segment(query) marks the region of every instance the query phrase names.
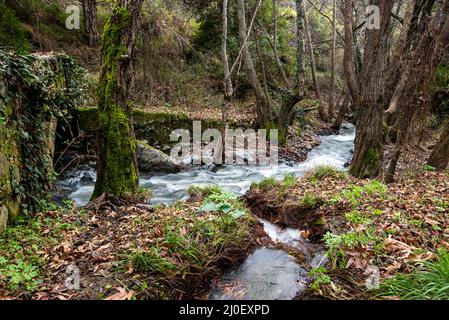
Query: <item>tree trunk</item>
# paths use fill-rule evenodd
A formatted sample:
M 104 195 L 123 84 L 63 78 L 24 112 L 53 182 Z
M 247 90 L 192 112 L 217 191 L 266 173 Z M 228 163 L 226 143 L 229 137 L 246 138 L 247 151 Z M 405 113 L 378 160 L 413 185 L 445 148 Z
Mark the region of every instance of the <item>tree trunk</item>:
M 278 28 L 277 7 L 277 1 L 273 0 L 273 22 L 274 26 L 273 37 L 273 49 L 275 61 L 276 65 L 281 76 L 287 88 L 290 88 L 291 86 L 290 82 L 282 66 L 281 62 L 279 58 L 278 49 L 277 32 Z
M 338 114 L 332 127 L 332 131 L 337 135 L 340 130 L 340 128 L 343 122 L 345 116 L 348 110 L 348 108 L 350 101 L 350 97 L 349 93 L 348 93 L 344 95 L 344 99 L 342 104 L 339 109 Z
M 397 114 L 394 128 L 397 132 L 395 145 L 393 155 L 390 159 L 386 172 L 385 179 L 387 183 L 392 182 L 394 178 L 396 167 L 403 149 L 409 142 L 414 132 L 427 114 L 431 99 L 431 95 L 432 81 L 435 68 L 439 64 L 445 48 L 449 40 L 449 1 L 446 1 L 445 7 L 440 7 L 440 13 L 435 14 L 432 20 L 425 19 L 425 25 L 420 24 L 418 34 L 420 40 L 413 49 L 408 63 L 402 72 L 399 83 L 394 93 L 390 106 L 387 111 L 389 115 Z
M 243 64 L 248 77 L 249 82 L 254 92 L 256 99 L 256 105 L 257 121 L 260 128 L 270 128 L 273 124 L 273 119 L 271 107 L 268 100 L 266 98 L 265 93 L 260 83 L 252 60 L 247 41 L 247 29 L 245 7 L 244 0 L 237 0 L 237 12 L 238 20 L 239 38 L 242 48 L 242 54 Z
M 305 75 L 304 57 L 304 47 L 305 49 L 304 40 L 304 15 L 303 8 L 302 4 L 303 0 L 296 0 L 295 3 L 296 13 L 297 17 L 296 22 L 296 39 L 297 43 L 296 54 L 296 60 L 297 64 L 296 71 L 296 90 L 298 96 L 304 96 L 305 80 L 304 73 Z
M 385 101 L 390 102 L 394 92 L 394 90 L 399 80 L 401 69 L 403 66 L 403 60 L 406 53 L 406 41 L 409 31 L 415 4 L 415 0 L 407 0 L 406 12 L 403 20 L 403 24 L 401 30 L 397 43 L 394 49 L 389 69 L 387 73 L 386 80 L 385 97 Z M 388 110 L 386 114 L 391 114 L 396 112 L 392 110 Z
M 354 156 L 351 164 L 350 171 L 354 176 L 362 178 L 372 178 L 376 177 L 380 174 L 383 163 L 383 118 L 384 104 L 383 100 L 384 90 L 384 81 L 387 57 L 387 44 L 390 33 L 391 11 L 394 4 L 394 0 L 374 0 L 369 3 L 379 6 L 380 12 L 380 29 L 366 29 L 366 42 L 362 76 L 363 87 L 356 106 L 356 110 L 357 118 L 356 123 L 357 129 Z
M 287 142 L 288 134 L 288 130 L 291 120 L 291 115 L 296 104 L 304 98 L 305 79 L 304 74 L 304 15 L 303 11 L 302 0 L 295 0 L 297 19 L 296 28 L 296 40 L 297 44 L 296 51 L 296 72 L 294 85 L 290 85 L 292 90 L 282 90 L 282 104 L 280 110 L 278 120 L 279 142 L 282 146 Z
M 434 167 L 438 170 L 444 170 L 448 167 L 449 161 L 449 121 L 447 121 L 444 130 L 441 135 L 439 140 L 434 149 L 428 161 L 428 164 Z
M 335 79 L 336 57 L 336 0 L 333 0 L 332 15 L 332 40 L 331 63 L 331 90 L 329 98 L 329 118 L 332 119 L 334 118 L 334 108 L 335 108 L 334 104 L 335 96 Z
M 224 99 L 223 103 L 222 112 L 223 134 L 224 134 L 228 126 L 228 114 L 229 106 L 233 92 L 233 88 L 229 65 L 227 48 L 228 30 L 228 0 L 223 0 L 222 17 L 222 41 L 221 52 L 223 64 L 224 74 L 224 79 L 223 83 L 224 87 Z
M 353 103 L 357 106 L 359 105 L 359 90 L 356 79 L 355 73 L 354 62 L 353 39 L 353 0 L 344 0 L 344 22 L 345 38 L 344 55 L 343 64 L 344 72 L 346 80 Z
M 92 198 L 95 199 L 104 193 L 108 193 L 120 196 L 137 191 L 139 179 L 136 152 L 136 142 L 133 123 L 132 108 L 130 101 L 133 85 L 133 70 L 135 55 L 136 34 L 138 27 L 138 21 L 143 0 L 119 0 L 114 6 L 112 14 L 105 27 L 101 52 L 102 62 L 98 91 L 98 120 L 97 143 L 98 150 L 97 173 L 97 180 Z
M 307 11 L 306 3 L 304 0 L 303 4 L 304 18 L 305 28 L 307 39 L 309 52 L 311 63 L 312 77 L 315 90 L 316 99 L 320 102 L 318 107 L 320 118 L 324 121 L 328 121 L 328 117 L 324 109 L 319 84 L 317 79 L 316 64 L 315 60 L 313 44 L 311 34 Z
M 97 15 L 96 0 L 82 0 L 83 9 L 84 15 L 84 25 L 88 43 L 89 47 L 94 48 L 98 47 L 99 43 L 99 37 L 98 24 Z

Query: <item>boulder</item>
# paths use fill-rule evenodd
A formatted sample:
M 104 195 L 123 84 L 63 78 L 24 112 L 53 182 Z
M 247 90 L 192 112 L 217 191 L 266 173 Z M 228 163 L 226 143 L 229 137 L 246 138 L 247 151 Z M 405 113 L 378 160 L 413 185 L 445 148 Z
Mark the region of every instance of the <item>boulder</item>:
M 139 141 L 137 147 L 137 157 L 139 170 L 141 173 L 156 172 L 170 172 L 168 173 L 178 172 L 182 170 L 183 166 L 175 162 L 165 153 L 150 146 L 144 142 Z

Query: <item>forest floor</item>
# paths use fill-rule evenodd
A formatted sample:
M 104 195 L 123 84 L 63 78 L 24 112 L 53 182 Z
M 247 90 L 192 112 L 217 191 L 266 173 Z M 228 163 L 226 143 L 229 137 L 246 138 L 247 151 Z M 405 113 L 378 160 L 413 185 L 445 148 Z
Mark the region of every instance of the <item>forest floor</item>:
M 52 208 L 5 230 L 0 237 L 0 298 L 5 299 L 102 299 L 113 300 L 138 299 L 187 299 L 201 295 L 208 291 L 211 280 L 221 277 L 224 272 L 240 264 L 253 249 L 268 239 L 259 223 L 248 213 L 240 201 L 230 195 L 211 189 L 204 195 L 196 190 L 196 198 L 190 202 L 177 203 L 169 207 L 152 207 L 145 205 L 115 205 L 103 202 L 100 207 L 88 209 L 66 208 Z M 72 290 L 65 285 L 74 264 L 80 270 L 80 290 Z M 210 206 L 213 201 L 228 208 L 225 212 L 209 212 L 205 206 Z
M 437 173 L 426 167 L 408 174 L 400 181 L 387 186 L 375 180 L 359 180 L 329 167 L 322 167 L 298 180 L 287 179 L 280 183 L 269 179 L 253 189 L 245 196 L 247 204 L 254 214 L 284 227 L 300 228 L 311 241 L 326 243 L 328 260 L 326 267 L 314 271 L 314 280 L 309 290 L 297 299 L 357 299 L 374 298 L 378 294 L 396 299 L 402 290 L 390 290 L 384 289 L 383 293 L 368 290 L 365 283 L 373 270 L 379 270 L 379 283 L 398 274 L 408 274 L 412 272 L 425 261 L 434 261 L 442 250 L 449 250 L 449 171 Z
M 257 247 L 273 244 L 255 218 L 260 217 L 280 226 L 299 229 L 304 237 L 327 248 L 328 261 L 325 266 L 312 270 L 309 289 L 296 299 L 369 299 L 378 298 L 376 291 L 369 291 L 365 284 L 370 268 L 374 265 L 380 272 L 380 282 L 397 275 L 411 273 L 424 262 L 436 260 L 442 248 L 449 250 L 449 172 L 435 172 L 427 167 L 408 175 L 404 180 L 387 186 L 375 180 L 358 180 L 342 172 L 326 167 L 320 167 L 299 180 L 288 176 L 282 182 L 268 179 L 253 187 L 241 200 L 214 188 L 204 190 L 192 189 L 192 201 L 176 203 L 170 207 L 103 203 L 82 210 L 74 207 L 57 208 L 49 204 L 48 209 L 34 217 L 7 228 L 0 238 L 0 298 L 5 299 L 185 299 L 206 297 L 212 283 L 227 271 L 239 265 Z M 80 291 L 66 288 L 72 265 L 76 265 L 81 275 Z M 387 298 L 399 298 L 393 294 L 389 294 Z

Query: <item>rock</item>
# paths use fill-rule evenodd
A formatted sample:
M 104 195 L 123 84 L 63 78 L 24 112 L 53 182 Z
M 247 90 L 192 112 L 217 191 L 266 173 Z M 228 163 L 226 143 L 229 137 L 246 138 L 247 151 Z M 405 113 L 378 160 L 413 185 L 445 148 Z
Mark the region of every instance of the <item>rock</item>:
M 214 164 L 210 163 L 211 164 L 207 164 L 202 167 L 204 169 L 211 172 L 216 173 L 219 169 L 219 167 Z
M 176 163 L 166 154 L 142 142 L 138 142 L 137 149 L 137 157 L 139 170 L 141 173 L 156 172 L 178 172 L 182 170 L 183 166 Z

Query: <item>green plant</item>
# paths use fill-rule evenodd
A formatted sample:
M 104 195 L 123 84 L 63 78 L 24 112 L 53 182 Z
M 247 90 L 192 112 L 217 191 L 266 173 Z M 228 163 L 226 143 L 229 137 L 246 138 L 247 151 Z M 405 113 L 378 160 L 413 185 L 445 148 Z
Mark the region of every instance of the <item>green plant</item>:
M 346 173 L 331 166 L 327 166 L 325 165 L 323 166 L 319 166 L 315 168 L 308 174 L 309 178 L 310 179 L 314 179 L 321 180 L 325 178 L 331 178 L 342 179 L 346 177 Z
M 437 260 L 432 262 L 424 262 L 423 268 L 415 269 L 411 274 L 401 274 L 385 281 L 381 286 L 377 294 L 382 297 L 397 296 L 405 300 L 449 300 L 449 253 L 445 250 L 440 250 Z
M 366 184 L 365 184 L 363 188 L 365 192 L 369 195 L 377 195 L 381 196 L 385 195 L 388 191 L 388 187 L 384 184 L 376 180 L 373 180 Z
M 328 248 L 327 255 L 329 259 L 332 263 L 337 265 L 341 268 L 345 268 L 347 260 L 346 250 L 352 250 L 358 247 L 362 246 L 366 246 L 370 245 L 375 246 L 380 243 L 381 239 L 377 236 L 373 228 L 368 226 L 362 231 L 357 231 L 355 230 L 344 233 L 338 235 L 328 232 L 323 236 L 323 239 L 326 244 Z
M 290 175 L 286 175 L 282 181 L 281 184 L 284 188 L 290 188 L 294 187 L 297 183 L 297 177 L 292 174 L 288 174 Z
M 208 185 L 203 187 L 194 185 L 188 188 L 187 192 L 188 192 L 190 196 L 195 197 L 206 197 L 212 194 L 220 193 L 222 191 L 220 187 L 216 185 Z
M 266 190 L 275 187 L 278 183 L 278 181 L 273 177 L 269 177 L 264 179 L 258 183 L 253 183 L 251 187 L 254 188 L 255 188 L 262 190 Z
M 42 199 L 47 199 L 49 189 L 55 177 L 51 159 L 48 155 L 48 128 L 50 121 L 58 118 L 67 120 L 82 94 L 81 85 L 84 74 L 83 70 L 77 65 L 68 56 L 61 54 L 46 58 L 29 55 L 22 55 L 0 50 L 0 69 L 3 81 L 7 84 L 6 88 L 0 92 L 0 115 L 7 118 L 8 123 L 16 135 L 22 163 L 20 175 L 20 181 L 10 181 L 16 197 L 23 199 L 22 213 L 30 213 L 40 209 Z M 21 108 L 13 107 L 18 104 Z
M 317 267 L 319 268 L 314 268 L 309 271 L 309 275 L 312 279 L 313 280 L 309 287 L 312 290 L 318 290 L 322 287 L 320 286 L 326 285 L 331 283 L 331 278 L 330 276 L 326 274 L 327 270 L 323 267 Z
M 132 254 L 129 258 L 135 268 L 140 271 L 146 272 L 151 274 L 154 273 L 158 273 L 166 275 L 170 273 L 171 271 L 176 269 L 176 265 L 165 258 L 161 256 L 157 248 L 153 247 L 147 252 L 139 252 Z
M 307 208 L 312 208 L 316 206 L 321 200 L 320 198 L 309 193 L 306 193 L 302 198 L 301 203 Z
M 247 214 L 244 208 L 238 200 L 236 196 L 230 193 L 226 192 L 220 190 L 219 192 L 213 192 L 203 200 L 202 204 L 198 211 L 201 213 L 204 212 L 220 212 L 222 219 L 230 218 L 236 219 Z
M 345 213 L 345 216 L 346 220 L 355 224 L 368 224 L 372 222 L 373 221 L 361 212 L 357 210 L 353 210 L 353 211 Z
M 26 290 L 32 291 L 40 283 L 37 279 L 38 275 L 39 275 L 38 268 L 32 264 L 24 261 L 19 259 L 13 263 L 3 265 L 0 260 L 0 280 L 4 276 L 7 280 L 7 285 L 10 289 L 15 290 L 20 286 L 24 286 Z M 5 263 L 6 259 L 2 261 Z
M 0 0 L 0 45 L 2 46 L 11 47 L 18 52 L 22 53 L 26 53 L 30 51 L 30 43 L 29 39 L 30 35 L 24 27 L 23 27 L 21 22 L 16 15 L 16 13 L 12 9 L 5 5 L 3 0 Z

